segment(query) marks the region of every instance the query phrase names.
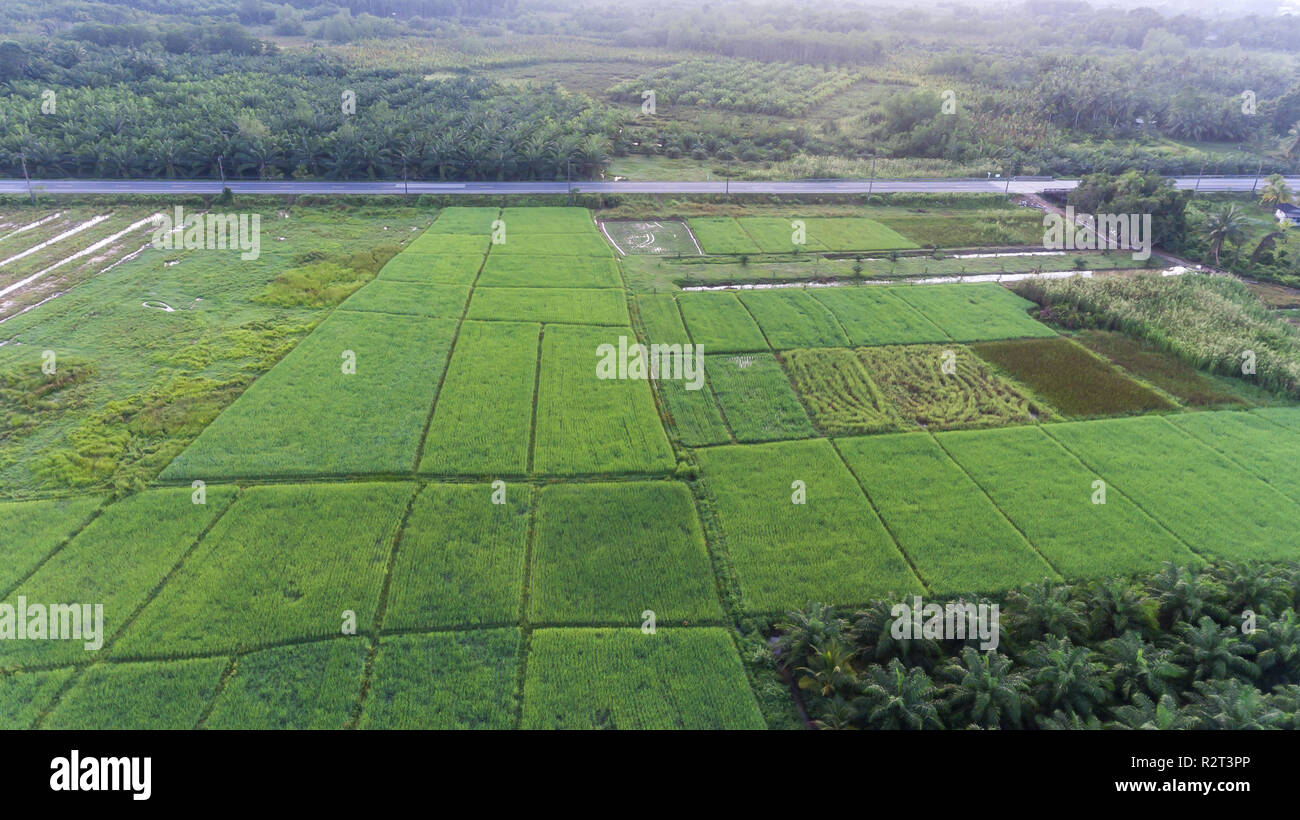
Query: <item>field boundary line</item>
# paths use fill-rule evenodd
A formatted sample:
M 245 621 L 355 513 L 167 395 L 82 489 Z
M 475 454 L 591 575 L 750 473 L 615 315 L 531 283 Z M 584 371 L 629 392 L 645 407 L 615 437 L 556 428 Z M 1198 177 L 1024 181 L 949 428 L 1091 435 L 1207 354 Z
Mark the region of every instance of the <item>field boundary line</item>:
M 1069 580 L 1056 564 L 1050 560 L 1022 529 L 996 501 L 986 487 L 975 478 L 955 457 L 942 443 L 933 432 L 927 431 L 930 437 L 944 454 L 947 459 L 960 470 L 965 477 L 980 491 L 998 513 L 1017 533 L 1028 547 L 1033 550 L 1056 575 L 1060 580 L 1065 581 Z
M 524 575 L 520 602 L 518 626 L 520 633 L 520 652 L 517 671 L 517 698 L 514 728 L 522 728 L 524 691 L 527 669 L 527 661 L 531 648 L 532 626 L 529 620 L 529 606 L 531 602 L 531 586 L 537 517 L 541 487 L 533 486 L 530 496 L 529 521 L 526 536 Z
M 238 664 L 239 656 L 231 654 L 227 665 L 218 680 L 211 697 L 201 712 L 193 728 L 195 730 L 203 729 L 217 702 L 226 689 L 230 680 L 236 672 Z
M 474 295 L 475 287 L 485 266 L 491 248 L 490 243 L 488 251 L 484 252 L 474 278 L 469 287 L 466 299 L 449 347 L 425 422 L 423 430 L 415 452 L 411 473 L 417 476 L 426 445 L 426 440 L 439 399 L 452 363 L 460 333 Z M 413 242 L 429 230 L 427 228 L 411 241 Z M 500 209 L 498 209 L 498 220 L 500 217 Z M 358 313 L 364 311 L 352 311 Z
M 733 296 L 753 321 L 768 348 L 768 352 L 774 353 L 778 350 L 772 344 L 766 333 L 760 321 L 753 315 L 752 311 L 746 303 L 740 298 L 739 294 L 733 294 Z
M 418 483 L 408 499 L 405 510 L 394 531 L 392 544 L 370 631 L 370 643 L 363 666 L 362 680 L 354 705 L 353 715 L 345 726 L 354 730 L 359 723 L 370 688 L 373 665 L 381 644 L 382 624 L 386 611 L 393 573 L 401 543 L 416 501 L 428 485 Z
M 900 293 L 904 288 L 897 285 L 885 286 L 885 292 L 903 302 L 929 324 L 946 337 L 946 341 L 958 344 L 970 344 L 956 339 L 952 334 L 942 327 L 923 310 Z
M 917 567 L 913 559 L 901 545 L 899 540 L 852 467 L 842 453 L 835 439 L 827 438 L 837 457 L 849 473 L 860 492 L 867 502 L 889 537 L 915 577 L 921 585 L 927 596 L 933 595 L 932 588 Z
M 819 288 L 806 288 L 804 291 L 817 305 L 829 315 L 843 334 L 847 344 L 846 346 L 850 348 L 854 347 L 853 337 L 849 333 L 846 326 L 844 326 L 841 319 L 831 308 L 816 297 L 816 292 Z
M 105 641 L 102 650 L 111 650 L 121 636 L 125 634 L 143 612 L 156 598 L 185 563 L 188 558 L 197 550 L 214 527 L 220 522 L 243 495 L 243 489 L 239 488 L 215 517 L 205 526 L 164 576 L 145 597 L 114 634 Z M 64 683 L 43 711 L 39 713 L 30 728 L 38 729 L 48 714 L 58 707 L 62 699 L 80 680 L 88 669 L 95 664 L 91 662 L 83 666 L 74 666 L 74 671 Z M 220 654 L 229 655 L 228 651 Z M 59 664 L 65 667 L 69 664 Z
M 1170 528 L 1160 519 L 1146 509 L 1134 498 L 1111 480 L 1109 476 L 1094 468 L 1081 457 L 1048 431 L 1050 424 L 1038 424 L 1037 428 L 1058 447 L 1094 475 L 1104 479 L 1108 489 L 1114 489 L 1144 515 L 1196 556 L 1207 561 L 1213 560 L 1194 547 Z
M 528 450 L 526 454 L 525 467 L 525 476 L 531 476 L 534 470 L 537 432 L 538 403 L 540 392 L 540 384 L 543 354 L 544 336 L 547 323 L 539 323 L 537 342 L 537 353 L 534 362 L 534 387 L 532 395 Z
M 19 589 L 26 583 L 50 561 L 78 536 L 112 504 L 117 500 L 108 495 L 101 499 L 100 505 L 77 527 L 74 531 L 59 542 L 24 575 L 8 588 L 0 592 L 0 600 L 7 598 Z

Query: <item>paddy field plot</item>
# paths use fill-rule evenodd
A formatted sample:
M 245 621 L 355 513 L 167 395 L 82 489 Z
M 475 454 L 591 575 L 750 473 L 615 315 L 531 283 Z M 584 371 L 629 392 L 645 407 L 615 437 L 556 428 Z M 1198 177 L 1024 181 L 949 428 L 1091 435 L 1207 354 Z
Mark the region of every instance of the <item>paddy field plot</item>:
M 577 207 L 536 207 L 523 206 L 503 208 L 500 219 L 506 223 L 507 236 L 566 235 L 584 234 L 589 235 L 598 235 L 598 229 L 589 209 Z
M 799 395 L 808 407 L 817 426 L 828 434 L 871 433 L 897 429 L 901 423 L 895 407 L 873 380 L 864 356 L 858 352 L 844 347 L 785 351 L 781 356 Z
M 816 432 L 796 394 L 775 356 L 770 353 L 706 356 L 706 371 L 713 388 L 718 406 L 738 441 L 765 441 L 813 437 Z
M 772 217 L 741 217 L 736 220 L 741 228 L 758 246 L 762 253 L 820 252 L 831 250 L 807 230 L 806 221 L 794 218 Z M 796 221 L 804 221 L 803 242 L 798 244 Z
M 944 596 L 999 591 L 1047 579 L 1060 580 L 1060 576 L 1051 568 L 971 479 L 949 457 L 928 433 L 911 433 L 836 440 L 837 447 L 930 592 Z
M 647 379 L 602 379 L 597 376 L 600 344 L 617 345 L 620 332 L 632 337 L 631 329 L 602 328 L 552 325 L 544 328 L 537 400 L 533 472 L 545 475 L 563 475 L 661 472 L 672 469 L 676 462 L 656 408 Z
M 1252 410 L 1255 414 L 1285 428 L 1300 432 L 1300 408 L 1292 407 L 1269 407 Z
M 625 296 L 621 289 L 523 288 L 494 287 L 490 288 L 476 288 L 467 313 L 467 319 L 598 325 L 625 327 L 630 325 Z
M 1001 429 L 939 433 L 935 439 L 960 464 L 1056 570 L 1068 579 L 1083 579 L 1157 571 L 1166 560 L 1181 565 L 1198 564 L 1197 556 L 1116 488 L 1108 488 L 1105 504 L 1094 504 L 1095 482 L 1104 478 L 1080 462 L 1034 425 Z
M 94 495 L 74 498 L 24 502 L 0 503 L 0 518 L 4 532 L 0 547 L 0 595 L 24 578 L 60 545 L 81 528 L 101 505 L 104 500 Z
M 816 440 L 708 448 L 697 452 L 707 490 L 713 499 L 722 534 L 721 541 L 738 578 L 743 603 L 747 611 L 777 613 L 806 605 L 811 600 L 849 606 L 883 596 L 921 592 L 922 588 L 857 483 L 828 440 Z M 802 482 L 805 503 L 795 503 L 796 481 Z
M 383 637 L 376 655 L 370 685 L 358 727 L 362 729 L 509 729 L 515 726 L 518 703 L 521 633 L 516 628 Z
M 804 289 L 741 291 L 738 297 L 758 323 L 771 347 L 775 349 L 786 349 L 800 347 L 835 347 L 849 344 L 849 340 L 834 315 Z
M 1266 419 L 1251 413 L 1221 411 L 1179 414 L 1167 417 L 1168 421 L 1209 447 L 1214 449 L 1294 501 L 1300 502 L 1300 431 L 1281 430 Z
M 1075 340 L 1136 376 L 1171 394 L 1185 405 L 1196 407 L 1213 407 L 1244 406 L 1244 401 L 1216 383 L 1212 378 L 1148 341 L 1135 339 L 1117 331 L 1084 330 L 1075 335 Z
M 1050 425 L 1042 427 L 1111 485 L 1131 498 L 1200 554 L 1228 560 L 1294 560 L 1299 552 L 1294 534 L 1300 522 L 1300 506 L 1222 455 L 1158 417 L 1131 418 Z
M 465 286 L 431 284 L 384 280 L 377 279 L 359 289 L 340 305 L 340 310 L 373 312 L 449 318 L 459 318 L 463 313 L 469 297 L 469 288 Z
M 480 234 L 486 236 L 490 234 L 493 222 L 500 218 L 500 209 L 496 207 L 448 207 L 442 209 L 425 233 L 440 234 Z
M 734 293 L 726 292 L 679 293 L 676 298 L 687 328 L 694 343 L 703 347 L 707 353 L 766 351 L 770 348 L 757 323 Z
M 808 235 L 832 251 L 868 251 L 918 248 L 917 244 L 884 224 L 871 219 L 850 217 L 846 218 L 809 218 L 804 220 Z
M 474 282 L 484 264 L 485 255 L 481 254 L 457 255 L 435 255 L 411 253 L 398 253 L 382 268 L 377 276 L 378 281 L 410 282 L 424 284 L 469 285 Z
M 190 488 L 147 491 L 131 495 L 109 506 L 69 542 L 7 596 L 9 603 L 22 596 L 32 603 L 87 603 L 103 605 L 104 653 L 112 636 L 123 628 L 156 587 L 163 582 L 209 524 L 228 506 L 236 491 L 233 487 L 207 486 L 205 504 L 194 504 Z M 83 641 L 0 641 L 0 668 L 79 662 L 88 660 Z
M 760 254 L 760 247 L 741 227 L 737 220 L 731 217 L 707 217 L 689 219 L 689 226 L 706 254 Z
M 1017 340 L 977 343 L 971 347 L 979 356 L 995 365 L 1023 384 L 1066 416 L 1084 417 L 1174 409 L 1169 400 L 1129 377 L 1068 339 L 1058 337 L 1053 339 Z
M 917 426 L 933 430 L 1029 423 L 1042 418 L 1053 418 L 1056 414 L 1024 388 L 995 373 L 967 348 L 960 345 L 915 345 L 911 346 L 880 346 L 861 348 L 854 351 L 904 426 Z
M 477 282 L 477 287 L 542 288 L 623 288 L 616 260 L 611 258 L 557 255 L 535 257 L 490 253 Z
M 832 312 L 854 345 L 907 344 L 947 341 L 951 338 L 934 323 L 894 293 L 895 289 L 872 286 L 847 286 L 842 287 L 810 289 L 810 294 Z
M 87 730 L 193 729 L 215 693 L 219 681 L 228 664 L 227 657 L 162 662 L 98 664 L 89 668 L 62 697 L 42 722 L 41 728 Z
M 69 666 L 61 669 L 27 672 L 21 670 L 0 676 L 0 730 L 28 729 L 53 699 L 72 675 L 74 670 Z
M 273 484 L 247 489 L 153 601 L 142 612 L 115 647 L 115 657 L 162 657 L 221 651 L 248 651 L 284 641 L 342 635 L 343 611 L 353 611 L 358 632 L 367 630 L 373 623 L 396 529 L 416 488 L 412 483 Z
M 181 480 L 331 474 L 403 472 L 411 470 L 456 326 L 455 320 L 344 311 L 337 311 L 234 402 L 161 474 L 164 480 Z
M 491 246 L 490 255 L 502 255 L 528 257 L 561 256 L 612 259 L 615 253 L 603 236 L 594 230 L 590 232 L 563 234 L 548 234 L 544 235 L 508 233 L 505 241 Z
M 704 540 L 690 492 L 684 484 L 665 482 L 623 482 L 602 484 L 559 484 L 542 487 L 538 496 L 530 585 L 530 621 L 534 623 L 613 624 L 639 626 L 647 609 L 662 623 L 719 619 L 723 617 Z
M 367 642 L 359 638 L 341 638 L 269 649 L 238 657 L 232 673 L 226 680 L 202 726 L 211 729 L 323 729 L 343 729 L 351 719 L 354 705 L 362 686 Z
M 490 238 L 486 235 L 437 233 L 430 231 L 425 231 L 411 242 L 401 254 L 409 256 L 421 256 L 480 257 L 488 251 Z
M 662 401 L 665 419 L 681 443 L 687 447 L 730 442 L 731 434 L 722 418 L 706 381 L 697 389 L 688 389 L 685 380 L 665 378 L 655 380 L 655 386 Z M 690 344 L 677 304 L 671 293 L 636 296 L 636 311 L 643 333 L 641 340 L 643 344 Z
M 661 626 L 650 636 L 637 629 L 540 629 L 532 634 L 524 684 L 522 729 L 762 729 L 765 725 L 732 640 L 725 629 Z
M 541 324 L 527 323 L 466 321 L 461 324 L 457 341 L 425 439 L 420 471 L 433 474 L 524 475 L 527 469 Z
M 957 342 L 1030 337 L 1046 338 L 1057 336 L 1054 331 L 1030 317 L 1026 311 L 1035 305 L 998 284 L 960 284 L 956 285 L 916 285 L 894 288 L 892 293 L 910 304 Z
M 487 482 L 468 484 L 428 484 L 414 501 L 396 552 L 383 626 L 391 630 L 430 629 L 518 622 L 525 580 L 525 558 L 533 487 L 522 483 L 506 483 L 504 504 L 493 503 L 494 488 Z
M 601 222 L 601 228 L 610 240 L 623 254 L 636 255 L 681 255 L 698 256 L 700 252 L 685 221 L 669 220 L 636 221 L 614 220 Z

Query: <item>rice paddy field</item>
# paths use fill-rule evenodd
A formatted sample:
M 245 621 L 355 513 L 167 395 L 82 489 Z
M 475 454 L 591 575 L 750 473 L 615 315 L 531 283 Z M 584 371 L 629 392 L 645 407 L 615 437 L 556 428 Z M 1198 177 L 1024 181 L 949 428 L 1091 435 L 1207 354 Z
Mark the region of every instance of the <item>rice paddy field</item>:
M 258 341 L 258 368 L 143 462 L 130 481 L 85 481 L 114 440 L 96 440 L 37 472 L 25 456 L 70 429 L 78 386 L 131 364 L 74 354 L 62 381 L 15 380 L 0 371 L 0 544 L 0 600 L 103 605 L 98 649 L 71 640 L 0 640 L 0 728 L 403 729 L 757 729 L 790 723 L 796 696 L 754 664 L 756 628 L 814 601 L 852 608 L 917 595 L 943 599 L 1000 594 L 1029 584 L 1125 576 L 1217 560 L 1296 560 L 1300 509 L 1300 408 L 1190 368 L 1156 346 L 1107 330 L 1060 334 L 1029 316 L 1031 304 L 1000 285 L 886 285 L 658 292 L 625 284 L 636 252 L 675 253 L 697 240 L 708 255 L 801 255 L 914 248 L 938 230 L 930 218 L 809 217 L 797 247 L 786 216 L 692 216 L 647 240 L 653 220 L 598 222 L 582 207 L 446 207 L 405 228 L 402 244 L 326 307 L 238 307 L 224 343 Z M 75 340 L 80 319 L 41 320 L 58 300 L 22 316 L 0 362 L 38 363 L 31 353 L 56 329 L 78 342 L 69 351 L 93 354 L 96 339 Z M 127 432 L 176 426 L 174 398 L 135 414 L 109 403 L 104 418 L 123 420 L 121 450 L 135 446 Z M 179 396 L 196 402 L 227 359 L 190 346 Z M 298 330 L 273 343 L 258 335 L 290 316 Z M 657 354 L 679 356 L 693 367 L 638 368 Z M 133 349 L 154 368 L 166 364 L 156 341 Z M 263 294 L 270 273 L 240 290 Z M 63 304 L 90 316 L 75 294 Z M 164 277 L 145 253 L 140 268 Z

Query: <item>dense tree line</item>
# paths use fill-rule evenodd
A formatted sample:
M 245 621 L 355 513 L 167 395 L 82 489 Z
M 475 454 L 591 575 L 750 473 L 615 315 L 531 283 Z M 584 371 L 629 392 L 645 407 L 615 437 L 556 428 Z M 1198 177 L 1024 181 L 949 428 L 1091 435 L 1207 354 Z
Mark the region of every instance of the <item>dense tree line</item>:
M 1298 729 L 1300 718 L 1300 565 L 1223 564 L 1204 568 L 1166 566 L 1161 572 L 1133 579 L 1121 577 L 1076 584 L 1042 582 L 981 603 L 997 603 L 1000 608 L 1000 641 L 995 650 L 980 651 L 981 638 L 896 637 L 894 601 L 878 601 L 852 613 L 817 604 L 792 613 L 775 627 L 779 637 L 771 663 L 789 672 L 815 725 L 820 728 L 917 729 Z

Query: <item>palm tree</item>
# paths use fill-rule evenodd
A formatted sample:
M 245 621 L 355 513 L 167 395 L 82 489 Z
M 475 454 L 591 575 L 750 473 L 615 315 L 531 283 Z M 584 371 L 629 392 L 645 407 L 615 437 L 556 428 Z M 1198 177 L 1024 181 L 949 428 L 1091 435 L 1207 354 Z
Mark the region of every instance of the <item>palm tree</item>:
M 791 611 L 785 620 L 776 625 L 780 635 L 776 644 L 784 666 L 791 667 L 798 666 L 819 646 L 824 646 L 833 641 L 837 641 L 847 625 L 845 620 L 836 616 L 833 607 L 817 603 L 809 603 L 804 609 Z
M 1004 728 L 1013 729 L 1021 727 L 1023 715 L 1033 704 L 1027 679 L 1022 675 L 1013 671 L 1013 663 L 1011 659 L 995 651 L 982 653 L 972 647 L 964 647 L 959 660 L 954 658 L 942 671 L 942 675 L 949 681 L 944 702 L 953 724 L 972 725 L 989 729 Z
M 818 648 L 809 656 L 808 665 L 799 667 L 796 671 L 800 674 L 798 685 L 800 689 L 816 691 L 823 697 L 829 697 L 839 691 L 853 686 L 857 681 L 857 674 L 852 665 L 852 653 L 837 640 L 832 640 L 823 647 Z
M 1300 668 L 1300 620 L 1294 610 L 1289 609 L 1253 633 L 1249 639 L 1256 650 L 1256 663 L 1261 671 L 1275 678 L 1279 676 L 1278 683 L 1285 682 L 1285 678 L 1296 674 L 1294 670 Z
M 1242 241 L 1246 235 L 1247 220 L 1244 213 L 1233 203 L 1211 212 L 1206 216 L 1202 226 L 1202 231 L 1209 242 L 1216 266 L 1220 264 L 1220 252 L 1224 244 L 1228 242 L 1236 244 Z
M 1062 637 L 1081 637 L 1087 630 L 1087 625 L 1082 616 L 1080 603 L 1071 599 L 1072 587 L 1043 581 L 1012 592 L 1007 596 L 1007 610 L 1011 613 L 1009 634 L 1032 637 L 1052 635 Z
M 1149 596 L 1142 587 L 1126 579 L 1111 579 L 1088 586 L 1087 608 L 1091 629 L 1091 634 L 1099 638 L 1122 635 L 1136 629 L 1146 635 L 1153 634 L 1158 628 L 1159 602 Z
M 1233 730 L 1252 730 L 1278 728 L 1288 717 L 1256 688 L 1237 679 L 1208 681 L 1198 681 L 1193 684 L 1197 693 L 1193 696 L 1191 710 L 1198 720 L 1198 728 Z
M 1046 710 L 1062 709 L 1068 713 L 1090 716 L 1106 700 L 1111 683 L 1105 675 L 1104 666 L 1093 659 L 1093 652 L 1087 646 L 1075 646 L 1069 638 L 1048 635 L 1044 640 L 1034 643 L 1025 656 L 1026 663 L 1033 668 L 1031 675 L 1031 689 L 1037 702 Z
M 869 728 L 889 730 L 908 729 L 943 728 L 935 701 L 935 687 L 924 671 L 918 668 L 907 669 L 896 659 L 892 659 L 887 667 L 873 665 L 868 671 L 868 679 L 861 696 L 854 700 L 855 707 Z
M 1186 669 L 1173 662 L 1171 650 L 1145 642 L 1138 632 L 1128 632 L 1121 636 L 1104 642 L 1100 648 L 1102 657 L 1107 665 L 1117 694 L 1125 698 L 1130 698 L 1146 693 L 1159 697 L 1171 691 L 1176 691 L 1178 682 L 1186 677 Z
M 1260 193 L 1260 202 L 1267 205 L 1275 205 L 1289 203 L 1293 200 L 1294 194 L 1281 174 L 1272 174 L 1267 179 L 1267 183 Z
M 893 626 L 897 618 L 891 613 L 892 605 L 883 601 L 877 601 L 867 609 L 856 613 L 851 631 L 852 640 L 858 648 L 857 656 L 866 663 L 881 662 L 893 658 L 899 659 L 909 666 L 920 666 L 929 670 L 943 653 L 937 641 L 917 635 L 907 638 L 894 638 Z
M 1258 678 L 1260 671 L 1259 666 L 1247 658 L 1256 652 L 1255 648 L 1239 639 L 1233 626 L 1220 628 L 1210 617 L 1202 617 L 1196 626 L 1181 624 L 1178 630 L 1182 642 L 1176 654 L 1177 660 L 1191 672 L 1193 681 L 1224 678 L 1235 676 L 1250 679 Z
M 1169 626 L 1178 621 L 1193 621 L 1207 613 L 1220 620 L 1226 619 L 1227 611 L 1222 603 L 1226 598 L 1226 592 L 1214 578 L 1193 569 L 1177 567 L 1167 561 L 1163 569 L 1151 582 L 1151 586 L 1158 594 L 1161 616 L 1165 625 Z
M 1139 730 L 1174 730 L 1195 728 L 1197 721 L 1196 716 L 1180 709 L 1172 694 L 1162 694 L 1157 702 L 1141 692 L 1134 697 L 1134 703 L 1118 706 L 1113 710 L 1116 720 L 1110 725 L 1119 728 Z

